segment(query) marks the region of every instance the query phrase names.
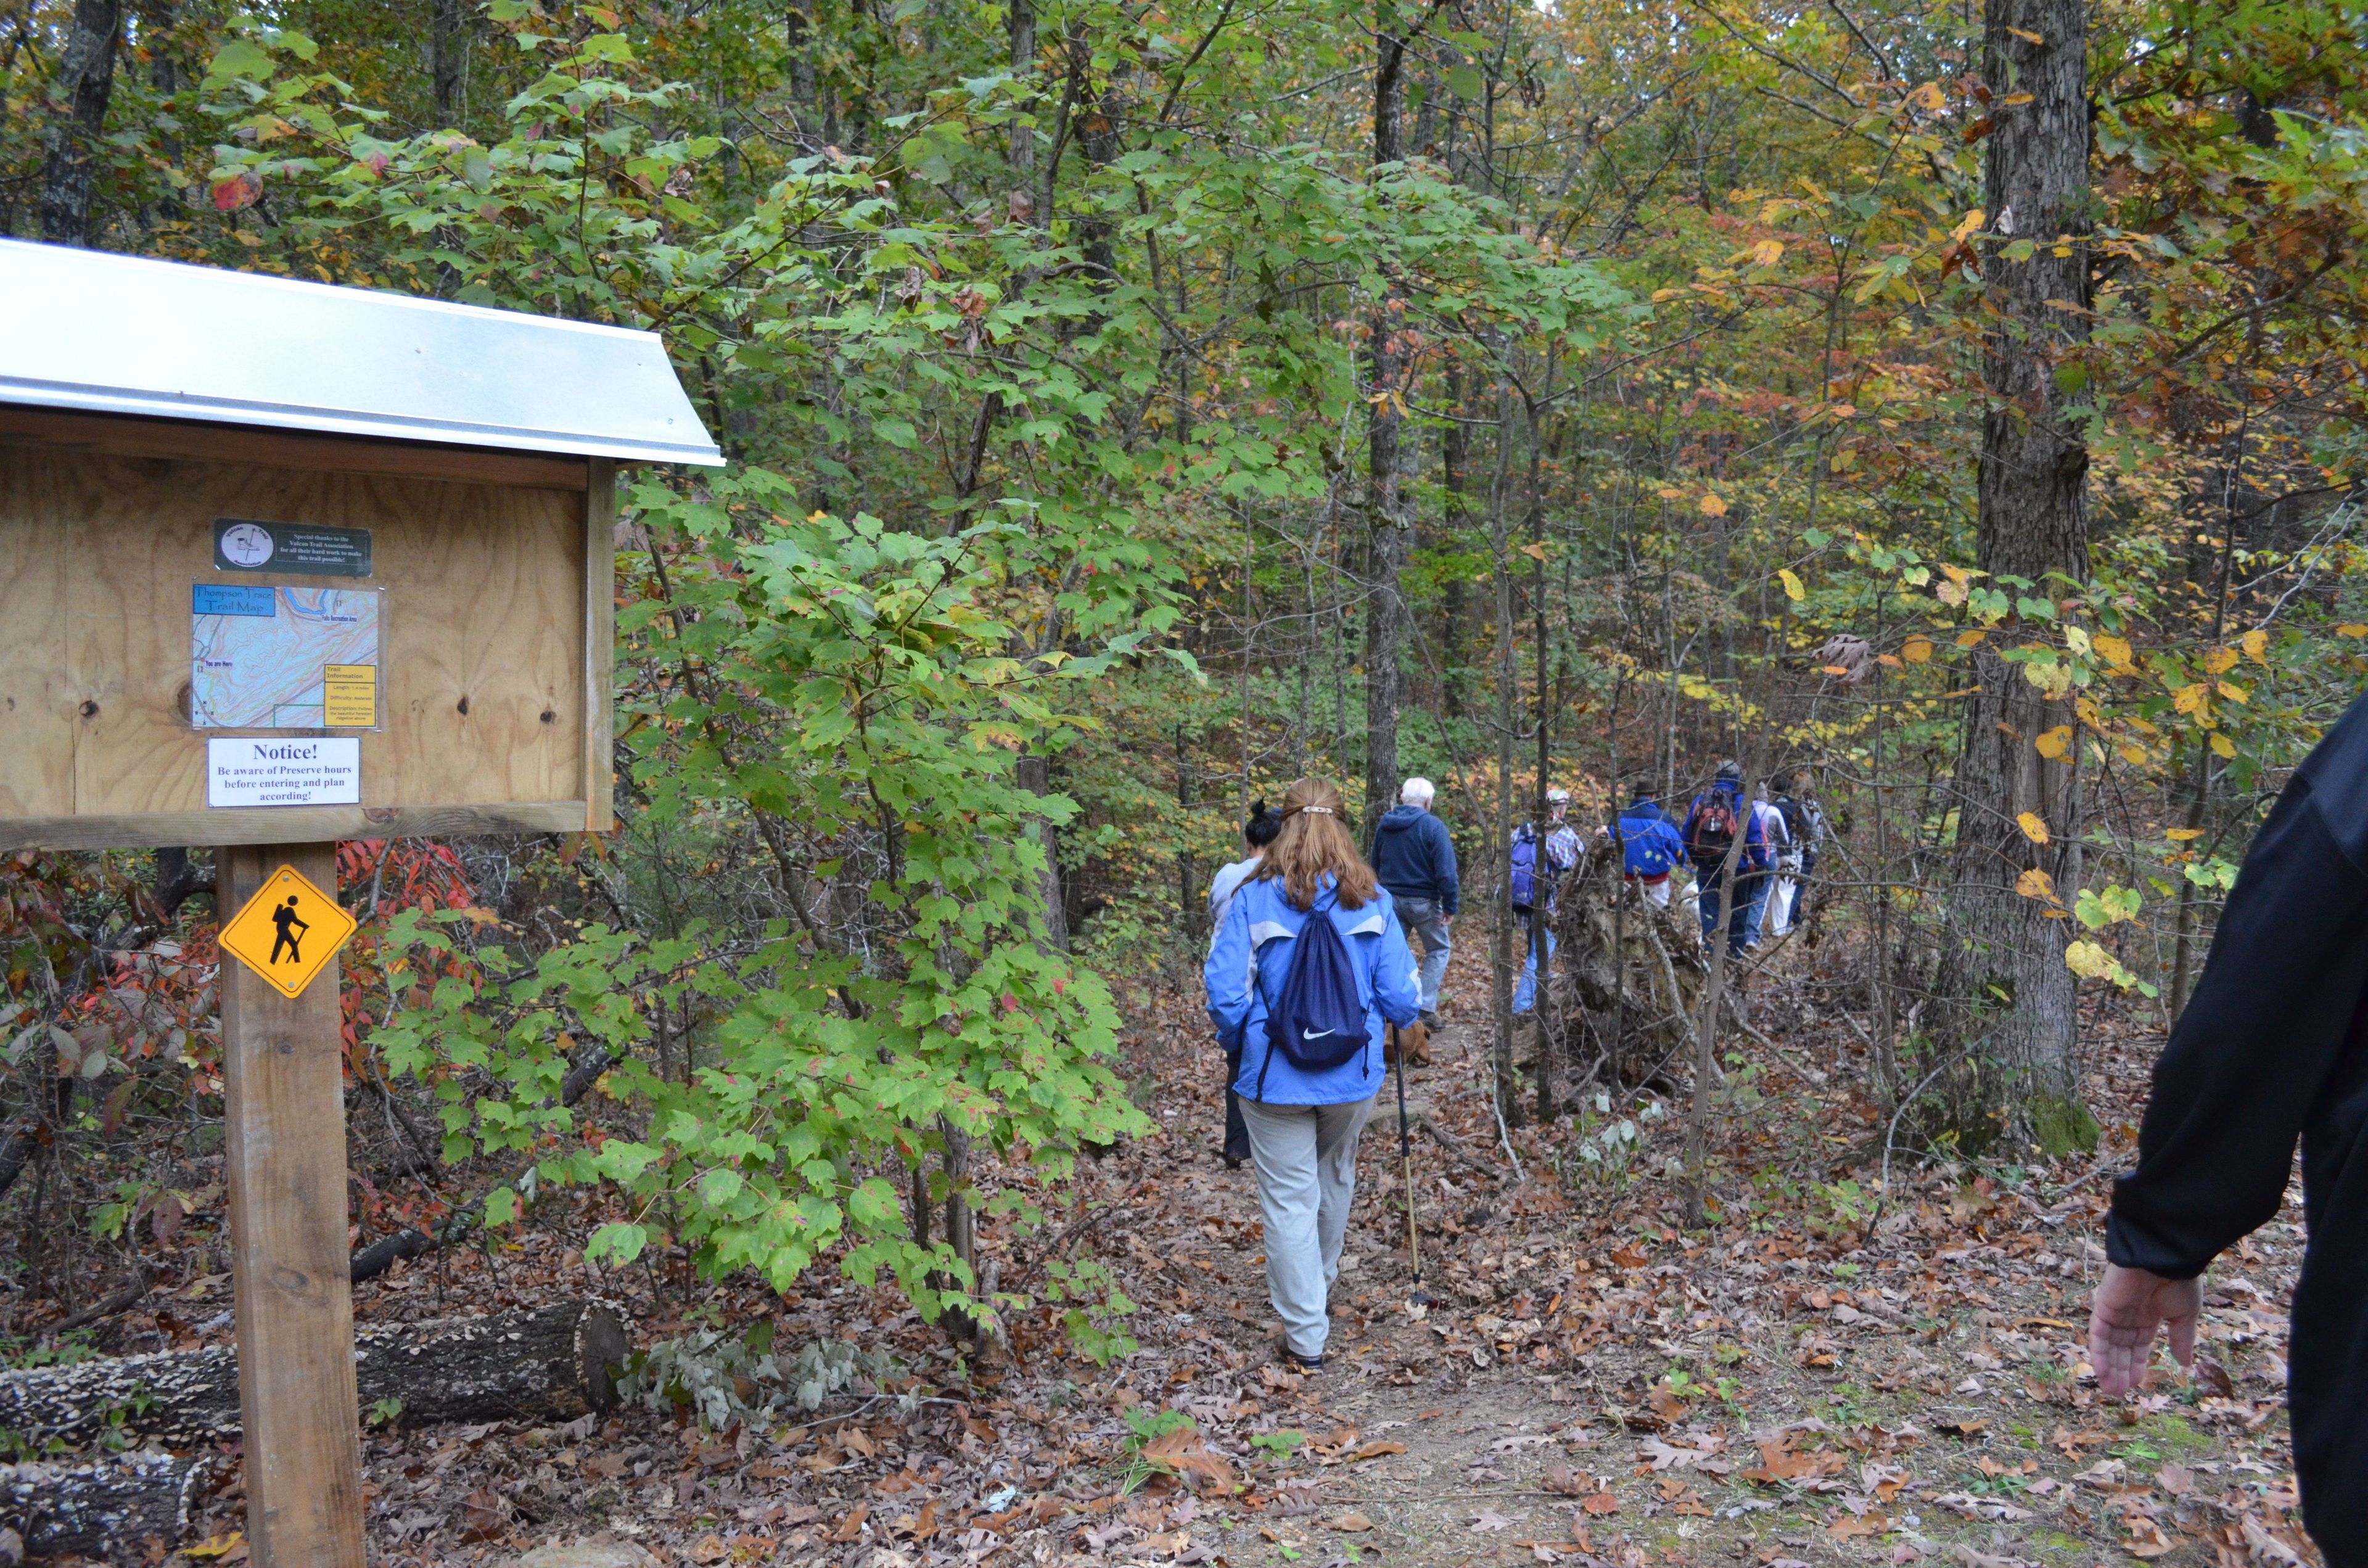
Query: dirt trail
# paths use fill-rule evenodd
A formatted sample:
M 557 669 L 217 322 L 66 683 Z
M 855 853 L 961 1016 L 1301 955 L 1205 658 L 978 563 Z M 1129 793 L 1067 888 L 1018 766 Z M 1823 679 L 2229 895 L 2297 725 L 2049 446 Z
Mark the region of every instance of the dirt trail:
M 1479 963 L 1460 956 L 1432 1065 L 1415 1074 L 1415 1094 L 1463 1150 L 1416 1143 L 1429 1305 L 1411 1305 L 1394 1099 L 1367 1131 L 1327 1368 L 1308 1378 L 1278 1368 L 1253 1176 L 1221 1165 L 1222 1075 L 1193 996 L 1141 997 L 1131 1049 L 1157 1131 L 1080 1168 L 1076 1194 L 1110 1214 L 1091 1243 L 1136 1309 L 1125 1324 L 1142 1348 L 1101 1369 L 1066 1351 L 1047 1305 L 1017 1316 L 1013 1364 L 974 1367 L 891 1293 L 814 1274 L 784 1298 L 745 1281 L 693 1301 L 674 1286 L 637 1301 L 645 1339 L 712 1324 L 772 1323 L 786 1345 L 835 1337 L 894 1353 L 904 1369 L 888 1388 L 853 1387 L 814 1419 L 715 1433 L 646 1408 L 566 1428 L 430 1428 L 370 1439 L 372 1547 L 381 1563 L 509 1563 L 523 1548 L 594 1534 L 639 1544 L 665 1563 L 792 1562 L 846 1568 L 1027 1568 L 1053 1564 L 1579 1563 L 1581 1568 L 1952 1562 L 1952 1568 L 2084 1567 L 2136 1558 L 2216 1568 L 2294 1568 L 2310 1554 L 2295 1526 L 2282 1404 L 2285 1303 L 2301 1242 L 2292 1209 L 2214 1274 L 2204 1333 L 2208 1368 L 2108 1409 L 2085 1381 L 2078 1325 L 2098 1266 L 2102 1186 L 2082 1170 L 1905 1173 L 1880 1206 L 1863 1162 L 1876 1112 L 1846 1086 L 1862 1076 L 1849 1033 L 1805 1006 L 1806 952 L 1754 994 L 1756 1015 L 1824 1085 L 1739 1060 L 1720 1093 L 1713 1223 L 1684 1233 L 1663 1164 L 1681 1134 L 1634 1096 L 1552 1130 L 1510 1135 L 1529 1179 L 1513 1181 L 1488 1102 Z M 2089 1176 L 2126 1155 L 2131 1109 L 2114 1086 L 2142 1083 L 2154 1041 L 2113 1018 L 2097 1018 L 2093 1093 L 2112 1138 Z M 1636 1142 L 1588 1164 L 1569 1152 L 1629 1116 Z M 235 1528 L 236 1493 L 215 1500 L 211 1529 Z M 577 1267 L 563 1238 L 541 1236 L 552 1270 Z M 375 1290 L 400 1296 L 426 1277 L 398 1273 Z

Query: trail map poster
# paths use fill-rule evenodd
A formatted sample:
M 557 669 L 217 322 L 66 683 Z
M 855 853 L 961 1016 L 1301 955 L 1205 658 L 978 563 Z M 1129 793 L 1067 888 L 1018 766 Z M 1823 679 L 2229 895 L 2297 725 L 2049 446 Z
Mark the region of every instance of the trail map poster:
M 191 722 L 198 729 L 376 728 L 379 722 L 380 599 L 378 590 L 196 584 L 192 595 Z

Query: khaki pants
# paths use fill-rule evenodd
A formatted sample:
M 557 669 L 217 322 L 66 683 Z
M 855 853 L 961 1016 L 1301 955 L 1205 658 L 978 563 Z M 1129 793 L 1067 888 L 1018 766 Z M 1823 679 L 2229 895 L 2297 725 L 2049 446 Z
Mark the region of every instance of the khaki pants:
M 1328 1337 L 1328 1290 L 1337 1274 L 1355 1186 L 1357 1143 L 1377 1101 L 1372 1097 L 1358 1102 L 1321 1107 L 1272 1106 L 1244 1099 L 1240 1108 L 1247 1128 L 1265 1224 L 1266 1266 L 1271 1302 L 1284 1326 L 1287 1343 L 1293 1353 L 1309 1358 L 1322 1355 Z

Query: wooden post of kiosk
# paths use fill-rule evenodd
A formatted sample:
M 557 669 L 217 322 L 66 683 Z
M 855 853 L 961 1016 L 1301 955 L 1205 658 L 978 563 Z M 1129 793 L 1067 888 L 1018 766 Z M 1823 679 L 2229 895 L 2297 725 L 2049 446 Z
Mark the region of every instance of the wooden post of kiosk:
M 362 1469 L 352 1324 L 337 951 L 355 926 L 337 901 L 336 843 L 411 835 L 608 831 L 612 825 L 609 713 L 616 473 L 620 462 L 722 463 L 652 334 L 0 239 L 0 295 L 19 308 L 0 352 L 0 850 L 215 846 L 225 1138 L 251 1560 L 262 1568 L 363 1568 Z
M 361 1568 L 364 1562 L 359 1405 L 352 1336 L 339 977 L 335 956 L 298 997 L 287 998 L 241 961 L 222 966 L 222 1020 L 225 1095 L 225 1146 L 251 1554 L 258 1563 Z M 334 843 L 225 848 L 217 857 L 218 900 L 224 911 L 243 909 L 282 864 L 318 888 L 336 886 Z

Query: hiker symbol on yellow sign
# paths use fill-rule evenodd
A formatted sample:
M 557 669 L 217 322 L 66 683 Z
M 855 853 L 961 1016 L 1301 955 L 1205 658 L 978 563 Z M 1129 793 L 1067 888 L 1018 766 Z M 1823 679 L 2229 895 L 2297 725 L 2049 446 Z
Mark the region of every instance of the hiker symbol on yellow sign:
M 324 894 L 288 865 L 280 866 L 220 933 L 219 945 L 289 998 L 297 997 L 358 929 L 358 923 L 331 897 Z

